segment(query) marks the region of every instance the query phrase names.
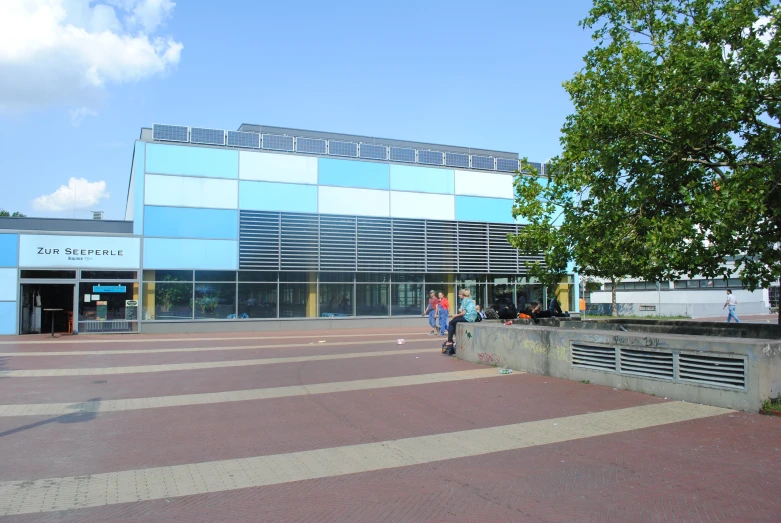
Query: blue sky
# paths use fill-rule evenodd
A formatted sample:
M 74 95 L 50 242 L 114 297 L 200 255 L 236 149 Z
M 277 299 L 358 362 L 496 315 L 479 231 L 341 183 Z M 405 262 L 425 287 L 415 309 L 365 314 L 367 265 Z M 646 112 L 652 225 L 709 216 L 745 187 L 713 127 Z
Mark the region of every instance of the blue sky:
M 239 1 L 153 0 L 41 0 L 57 11 L 51 26 L 34 27 L 28 12 L 1 12 L 25 4 L 24 0 L 4 0 L 0 6 L 0 19 L 12 20 L 16 34 L 7 34 L 0 20 L 0 76 L 11 81 L 0 89 L 1 208 L 37 216 L 90 217 L 84 210 L 105 210 L 107 219 L 123 218 L 133 143 L 142 128 L 157 122 L 235 130 L 243 122 L 514 151 L 542 162 L 559 153 L 559 131 L 572 106 L 561 84 L 582 67 L 582 58 L 594 41 L 577 25 L 591 6 L 586 0 L 563 0 L 559 2 L 492 1 L 294 2 Z M 48 34 L 56 32 L 65 44 L 45 48 L 38 44 Z M 140 59 L 130 46 L 147 41 L 155 49 Z M 30 39 L 30 47 L 19 50 L 11 45 Z

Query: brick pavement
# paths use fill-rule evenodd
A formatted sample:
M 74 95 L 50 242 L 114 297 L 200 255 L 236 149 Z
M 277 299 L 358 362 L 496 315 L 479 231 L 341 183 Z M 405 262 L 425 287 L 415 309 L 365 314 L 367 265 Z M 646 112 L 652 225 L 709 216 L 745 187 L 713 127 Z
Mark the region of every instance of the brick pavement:
M 7 405 L 53 404 L 161 397 L 162 406 L 112 412 L 48 415 L 0 416 L 0 516 L 3 521 L 775 521 L 781 521 L 781 500 L 773 493 L 781 475 L 781 419 L 675 402 L 630 392 L 526 374 L 484 377 L 472 373 L 496 370 L 441 356 L 436 338 L 398 347 L 389 340 L 421 337 L 421 332 L 343 331 L 302 335 L 294 332 L 224 336 L 123 336 L 46 339 L 2 339 L 0 369 L 96 369 L 278 358 L 276 363 L 225 368 L 215 367 L 102 375 L 21 377 L 10 373 L 0 380 L 0 403 Z M 215 400 L 208 403 L 180 404 L 171 396 L 196 394 Z M 236 401 L 232 394 L 248 389 L 263 391 L 258 397 Z M 173 348 L 207 348 L 203 351 L 154 352 Z M 127 349 L 142 351 L 131 354 L 99 353 Z M 354 355 L 334 361 L 317 356 Z M 86 354 L 57 354 L 62 351 L 82 351 Z M 53 353 L 26 357 L 18 353 Z M 351 390 L 342 390 L 343 383 L 353 383 Z

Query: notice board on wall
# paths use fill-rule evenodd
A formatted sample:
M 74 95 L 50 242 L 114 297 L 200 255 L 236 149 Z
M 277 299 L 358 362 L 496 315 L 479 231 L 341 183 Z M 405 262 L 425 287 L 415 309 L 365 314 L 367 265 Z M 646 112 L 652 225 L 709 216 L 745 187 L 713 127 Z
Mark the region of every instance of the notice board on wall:
M 138 321 L 138 300 L 126 300 L 125 313 L 125 319 L 128 321 Z
M 107 317 L 107 301 L 98 301 L 97 304 L 96 315 L 98 321 L 106 321 Z

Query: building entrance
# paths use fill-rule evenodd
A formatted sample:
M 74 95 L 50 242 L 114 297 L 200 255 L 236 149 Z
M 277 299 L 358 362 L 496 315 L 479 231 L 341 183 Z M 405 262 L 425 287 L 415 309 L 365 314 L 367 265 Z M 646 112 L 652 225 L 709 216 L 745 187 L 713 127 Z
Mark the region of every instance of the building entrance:
M 21 288 L 21 325 L 20 334 L 42 333 L 52 332 L 52 324 L 55 333 L 73 333 L 73 328 L 75 283 L 22 283 Z

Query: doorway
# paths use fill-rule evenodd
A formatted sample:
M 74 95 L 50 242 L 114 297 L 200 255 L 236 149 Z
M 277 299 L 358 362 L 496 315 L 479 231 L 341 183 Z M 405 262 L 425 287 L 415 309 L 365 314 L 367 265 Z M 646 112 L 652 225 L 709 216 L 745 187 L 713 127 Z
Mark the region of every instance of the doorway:
M 53 323 L 55 333 L 73 333 L 73 310 L 75 285 L 71 283 L 22 283 L 21 288 L 21 334 L 44 333 L 51 332 Z M 49 311 L 45 309 L 62 309 L 59 311 Z

